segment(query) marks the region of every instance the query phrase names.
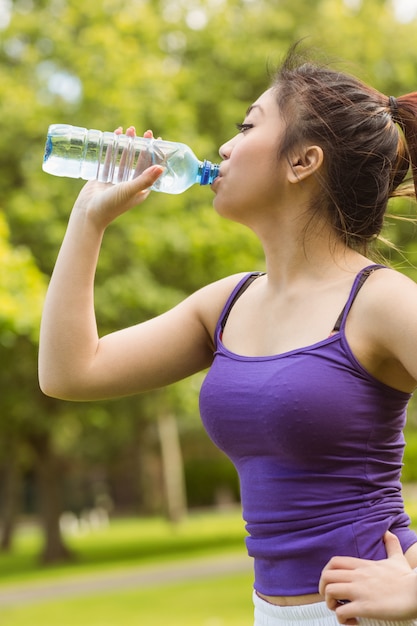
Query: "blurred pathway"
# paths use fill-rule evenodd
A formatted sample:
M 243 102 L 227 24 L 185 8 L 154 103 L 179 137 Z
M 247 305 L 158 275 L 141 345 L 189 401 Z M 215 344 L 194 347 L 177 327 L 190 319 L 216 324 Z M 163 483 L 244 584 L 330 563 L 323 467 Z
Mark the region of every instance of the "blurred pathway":
M 163 564 L 138 567 L 100 573 L 75 575 L 54 581 L 37 582 L 11 585 L 0 587 L 0 608 L 71 597 L 105 593 L 136 588 L 143 588 L 186 581 L 251 571 L 252 567 L 252 560 L 245 554 L 235 555 L 217 555 L 212 557 L 196 558 Z

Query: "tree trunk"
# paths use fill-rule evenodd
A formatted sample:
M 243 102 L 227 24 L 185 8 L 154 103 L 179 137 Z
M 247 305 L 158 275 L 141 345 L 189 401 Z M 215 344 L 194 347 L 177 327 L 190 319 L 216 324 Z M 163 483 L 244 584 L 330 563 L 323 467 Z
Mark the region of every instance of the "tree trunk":
M 168 519 L 175 523 L 183 519 L 187 511 L 185 482 L 182 456 L 178 431 L 176 417 L 169 413 L 158 415 L 158 430 L 160 442 L 162 459 L 164 480 Z
M 49 434 L 43 434 L 31 439 L 32 445 L 36 453 L 37 461 L 37 472 L 39 495 L 39 505 L 40 519 L 44 534 L 44 545 L 41 557 L 42 563 L 55 563 L 70 560 L 71 554 L 63 540 L 60 528 L 60 517 L 62 513 L 62 503 L 60 479 L 62 475 L 62 466 L 52 449 Z
M 142 431 L 139 440 L 137 444 L 138 448 L 138 466 L 140 510 L 141 514 L 150 515 L 160 515 L 164 507 L 164 500 L 162 492 L 163 479 L 162 477 L 160 453 L 158 447 L 158 434 L 155 422 L 150 422 Z
M 14 532 L 17 520 L 19 508 L 19 500 L 21 481 L 21 476 L 19 462 L 17 452 L 14 445 L 12 447 L 12 453 L 6 462 L 4 471 L 3 494 L 2 521 L 2 530 L 0 544 L 1 551 L 6 552 L 11 550 Z

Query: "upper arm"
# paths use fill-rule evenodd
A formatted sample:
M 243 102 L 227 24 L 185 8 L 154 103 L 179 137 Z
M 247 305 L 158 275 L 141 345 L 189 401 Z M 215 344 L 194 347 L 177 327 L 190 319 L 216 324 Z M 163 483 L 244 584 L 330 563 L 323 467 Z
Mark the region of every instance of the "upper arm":
M 352 347 L 365 367 L 375 376 L 386 384 L 407 392 L 414 391 L 417 379 L 417 286 L 415 282 L 398 272 L 390 270 L 380 270 L 372 275 L 363 291 L 363 297 L 359 297 L 357 306 L 352 309 L 352 323 L 361 329 L 359 343 L 352 342 Z
M 130 395 L 164 386 L 184 378 L 204 369 L 210 365 L 213 357 L 213 335 L 218 318 L 230 292 L 239 280 L 239 276 L 232 276 L 202 288 L 167 312 L 148 321 L 109 334 L 99 339 L 96 352 L 83 371 L 73 368 L 63 385 L 61 376 L 59 393 L 55 392 L 48 394 L 71 400 L 89 400 L 111 398 Z

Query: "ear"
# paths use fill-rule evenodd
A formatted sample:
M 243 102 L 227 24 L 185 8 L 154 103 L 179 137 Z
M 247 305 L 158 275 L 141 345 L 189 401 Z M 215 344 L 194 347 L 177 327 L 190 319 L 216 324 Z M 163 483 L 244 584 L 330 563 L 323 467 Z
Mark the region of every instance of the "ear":
M 296 183 L 306 179 L 318 170 L 322 165 L 324 158 L 323 150 L 320 146 L 315 145 L 304 148 L 300 148 L 293 156 L 290 160 L 290 168 L 288 176 L 289 182 Z

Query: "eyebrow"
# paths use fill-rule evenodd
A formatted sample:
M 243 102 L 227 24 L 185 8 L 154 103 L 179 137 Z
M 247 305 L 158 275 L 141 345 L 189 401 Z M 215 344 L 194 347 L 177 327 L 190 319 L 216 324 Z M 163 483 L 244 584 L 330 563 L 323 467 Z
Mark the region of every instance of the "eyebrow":
M 248 116 L 255 108 L 259 109 L 262 113 L 263 111 L 262 107 L 258 104 L 254 104 L 250 106 L 249 107 L 246 112 L 246 116 Z

